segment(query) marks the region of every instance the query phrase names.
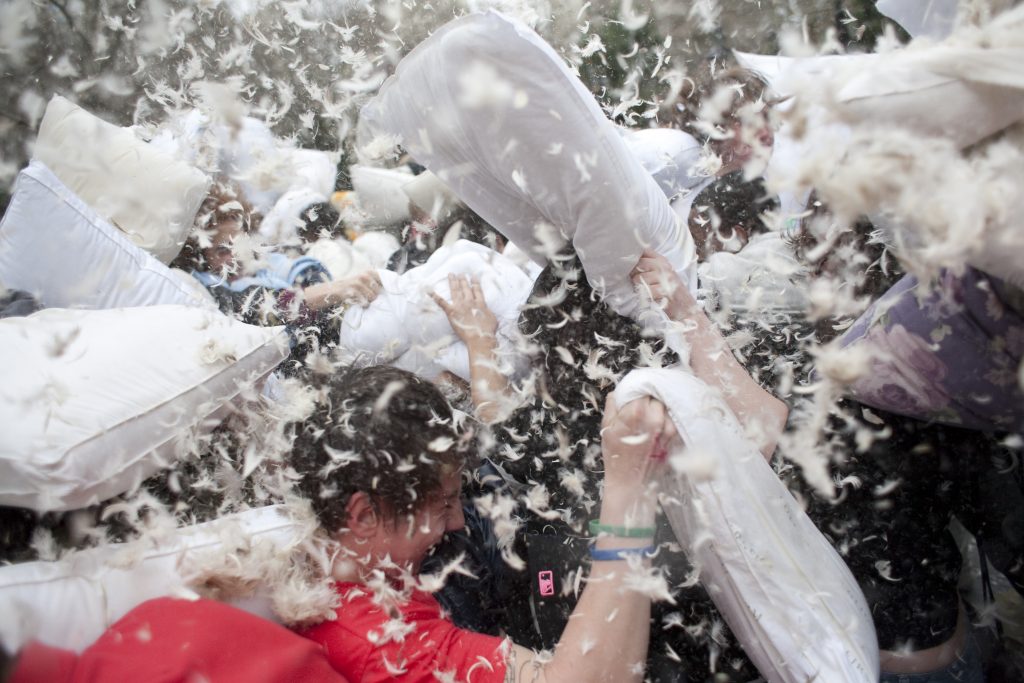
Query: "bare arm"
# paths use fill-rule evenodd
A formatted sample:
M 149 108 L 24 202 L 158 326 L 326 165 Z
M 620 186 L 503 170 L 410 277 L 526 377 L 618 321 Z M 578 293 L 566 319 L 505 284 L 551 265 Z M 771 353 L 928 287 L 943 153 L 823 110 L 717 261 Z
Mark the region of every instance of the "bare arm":
M 650 597 L 628 587 L 628 575 L 634 570 L 626 560 L 594 560 L 586 585 L 550 660 L 542 663 L 530 649 L 514 646 L 509 663 L 512 675 L 508 678 L 516 683 L 573 683 L 577 681 L 642 682 L 649 635 Z M 654 483 L 665 464 L 665 447 L 675 436 L 675 429 L 662 403 L 650 398 L 632 401 L 619 409 L 610 396 L 605 407 L 602 434 L 602 448 L 605 465 L 604 492 L 601 505 L 600 521 L 607 526 L 653 527 L 656 509 Z M 652 538 L 626 538 L 603 536 L 596 541 L 597 549 L 643 547 L 652 543 Z M 648 560 L 636 558 L 636 562 L 646 567 Z
M 366 306 L 376 298 L 380 291 L 382 285 L 380 277 L 376 271 L 369 270 L 340 280 L 312 285 L 302 290 L 305 304 L 310 310 L 317 311 L 339 305 L 354 304 Z
M 465 344 L 468 350 L 470 373 L 470 392 L 478 419 L 485 423 L 493 423 L 500 419 L 508 399 L 508 379 L 499 369 L 497 361 L 497 319 L 487 306 L 479 281 L 449 273 L 448 277 L 452 300 L 450 304 L 432 291 L 432 297 L 445 313 L 455 333 Z
M 669 319 L 684 326 L 684 334 L 691 347 L 690 365 L 695 375 L 706 383 L 720 390 L 725 400 L 766 458 L 770 458 L 788 417 L 788 406 L 757 384 L 735 358 L 721 334 L 704 313 L 688 290 L 680 281 L 674 270 L 664 257 L 646 250 L 632 274 L 634 284 L 648 292 L 653 301 L 662 306 Z

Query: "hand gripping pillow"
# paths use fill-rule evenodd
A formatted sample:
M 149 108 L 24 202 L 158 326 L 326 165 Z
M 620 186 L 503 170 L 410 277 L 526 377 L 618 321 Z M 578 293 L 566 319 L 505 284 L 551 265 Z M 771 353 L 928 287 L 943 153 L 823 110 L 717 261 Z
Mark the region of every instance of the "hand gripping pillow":
M 181 282 L 168 267 L 134 244 L 71 191 L 42 163 L 37 159 L 19 173 L 10 204 L 0 223 L 0 285 L 33 293 L 47 307 L 70 308 L 110 308 L 168 304 L 214 306 L 206 295 Z
M 683 452 L 671 454 L 672 470 L 662 480 L 662 504 L 674 532 L 700 574 L 702 583 L 760 673 L 771 683 L 804 683 L 811 681 L 877 682 L 879 673 L 878 644 L 870 611 L 857 583 L 843 561 L 803 511 L 752 442 L 744 436 L 742 427 L 717 393 L 683 368 L 634 370 L 616 387 L 615 400 L 620 405 L 649 394 L 665 404 L 683 443 Z
M 462 239 L 436 250 L 425 263 L 400 275 L 387 271 L 379 271 L 383 285 L 379 296 L 366 307 L 349 307 L 343 319 L 339 334 L 339 344 L 358 358 L 380 363 L 389 363 L 432 379 L 444 369 L 470 382 L 468 350 L 455 334 L 445 314 L 429 295 L 433 291 L 447 301 L 451 301 L 448 274 L 471 276 L 479 280 L 488 306 L 498 320 L 496 353 L 501 371 L 510 375 L 515 370 L 520 354 L 516 349 L 518 314 L 533 288 L 530 278 L 512 262 L 501 254 L 479 244 Z
M 492 11 L 457 19 L 444 26 L 410 52 L 361 113 L 359 135 L 364 153 L 378 146 L 381 139 L 397 139 L 412 156 L 438 176 L 467 205 L 539 263 L 570 240 L 578 252 L 590 282 L 620 314 L 632 314 L 640 304 L 629 275 L 646 245 L 666 256 L 688 284 L 695 285 L 694 245 L 685 225 L 678 223 L 661 188 L 639 163 L 593 97 L 552 48 L 527 26 Z
M 126 233 L 133 242 L 164 263 L 172 261 L 180 251 L 210 184 L 210 179 L 198 170 L 139 139 L 129 130 L 109 124 L 61 97 L 55 95 L 48 105 L 41 124 L 34 151 L 35 157 L 47 165 L 61 181 L 104 217 Z
M 162 596 L 190 597 L 196 594 L 188 586 L 187 568 L 192 560 L 201 565 L 206 554 L 269 543 L 284 553 L 302 542 L 308 532 L 301 523 L 291 520 L 284 505 L 251 510 L 165 534 L 155 543 L 150 539 L 103 546 L 70 554 L 58 561 L 38 561 L 0 567 L 0 642 L 8 652 L 15 652 L 31 640 L 79 652 L 91 644 L 108 627 L 142 602 Z M 274 618 L 267 596 L 258 595 L 235 605 L 261 617 Z
M 138 308 L 102 310 L 47 309 L 26 317 L 0 320 L 0 348 L 4 349 L 5 371 L 0 396 L 0 504 L 44 511 L 81 508 L 124 492 L 176 459 L 192 429 L 209 429 L 212 416 L 250 384 L 268 374 L 287 354 L 287 337 L 283 328 L 263 328 L 242 324 L 216 312 L 185 306 L 155 306 Z

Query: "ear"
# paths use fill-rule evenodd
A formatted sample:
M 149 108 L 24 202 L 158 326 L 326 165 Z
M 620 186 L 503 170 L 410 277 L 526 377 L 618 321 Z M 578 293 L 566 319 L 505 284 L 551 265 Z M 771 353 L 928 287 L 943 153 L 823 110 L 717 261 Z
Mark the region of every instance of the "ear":
M 360 491 L 351 495 L 346 506 L 346 527 L 348 532 L 359 538 L 365 539 L 373 536 L 382 520 L 373 505 L 368 494 Z

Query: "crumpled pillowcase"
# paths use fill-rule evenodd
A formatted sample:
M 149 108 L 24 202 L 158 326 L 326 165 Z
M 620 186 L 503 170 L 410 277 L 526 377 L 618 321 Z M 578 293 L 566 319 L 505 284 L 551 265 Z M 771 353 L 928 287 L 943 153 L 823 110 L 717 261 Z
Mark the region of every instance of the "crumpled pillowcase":
M 432 379 L 445 370 L 469 381 L 468 350 L 455 334 L 444 312 L 428 295 L 432 290 L 449 302 L 448 273 L 479 278 L 487 305 L 498 319 L 498 359 L 504 372 L 514 375 L 518 354 L 515 348 L 519 310 L 530 294 L 533 282 L 524 272 L 499 253 L 473 242 L 458 240 L 453 245 L 440 247 L 424 264 L 399 275 L 391 271 L 379 271 L 383 286 L 379 295 L 368 307 L 350 306 L 343 319 L 339 339 L 340 345 L 353 354 L 365 356 L 364 361 L 389 363 Z
M 664 403 L 683 443 L 682 450 L 670 455 L 671 470 L 662 478 L 661 501 L 666 516 L 691 562 L 700 569 L 701 581 L 741 645 L 765 678 L 780 683 L 804 683 L 810 680 L 876 683 L 879 673 L 879 651 L 872 618 L 862 591 L 846 565 L 791 495 L 719 395 L 683 367 L 634 370 L 621 380 L 613 394 L 618 405 L 649 395 Z
M 1016 431 L 1024 429 L 1024 392 L 1018 374 L 1024 355 L 1024 310 L 1018 308 L 1024 299 L 1024 293 L 969 267 L 961 277 L 945 271 L 934 284 L 922 286 L 914 276 L 905 276 L 863 313 L 840 340 L 843 347 L 866 352 L 869 357 L 863 373 L 848 386 L 849 395 L 866 405 L 914 419 L 985 431 Z

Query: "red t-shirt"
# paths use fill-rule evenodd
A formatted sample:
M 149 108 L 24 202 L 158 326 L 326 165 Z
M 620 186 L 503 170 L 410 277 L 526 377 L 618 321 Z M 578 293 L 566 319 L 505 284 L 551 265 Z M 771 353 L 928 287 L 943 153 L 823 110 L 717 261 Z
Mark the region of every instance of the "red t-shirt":
M 440 605 L 431 595 L 414 590 L 408 602 L 398 605 L 393 618 L 384 607 L 375 603 L 373 593 L 361 584 L 340 582 L 335 585 L 342 599 L 336 620 L 324 622 L 302 633 L 322 646 L 331 665 L 353 683 L 373 683 L 379 681 L 400 681 L 404 683 L 436 683 L 441 680 L 456 683 L 504 683 L 506 668 L 506 647 L 504 639 L 459 629 L 443 615 Z
M 31 642 L 21 652 L 9 683 L 122 683 L 128 681 L 145 681 L 149 683 L 289 683 L 346 683 L 345 679 L 328 664 L 320 648 L 279 625 L 224 604 L 210 600 L 191 601 L 162 598 L 143 603 L 113 625 L 81 655 Z

